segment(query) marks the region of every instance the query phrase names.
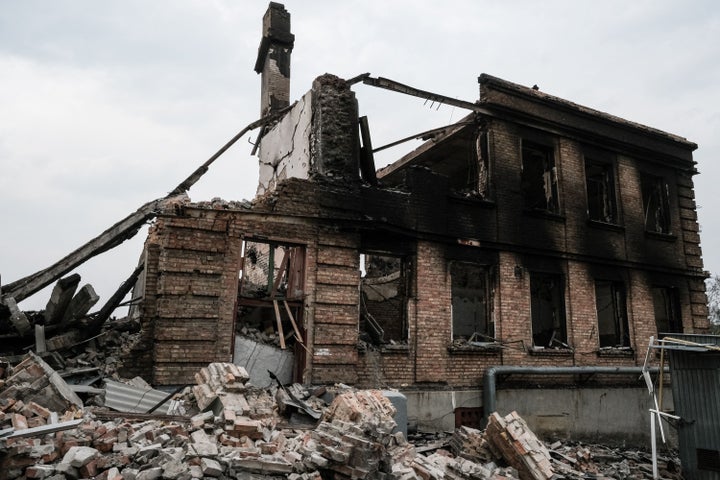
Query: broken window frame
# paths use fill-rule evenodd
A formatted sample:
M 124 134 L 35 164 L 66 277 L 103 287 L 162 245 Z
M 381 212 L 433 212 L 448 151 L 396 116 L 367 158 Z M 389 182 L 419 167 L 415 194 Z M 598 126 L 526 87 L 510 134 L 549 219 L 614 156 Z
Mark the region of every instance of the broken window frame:
M 470 156 L 468 160 L 467 189 L 480 198 L 484 200 L 488 200 L 490 196 L 490 176 L 489 147 L 489 133 L 486 128 L 482 127 L 477 129 Z
M 552 349 L 563 350 L 571 350 L 567 337 L 567 321 L 565 305 L 565 275 L 558 273 L 552 273 L 537 271 L 530 271 L 530 308 L 532 345 L 534 350 Z M 547 316 L 548 311 L 545 307 L 549 301 L 550 307 L 549 312 L 551 316 Z M 544 298 L 539 297 L 542 293 Z M 552 332 L 549 336 L 548 331 Z
M 304 278 L 305 246 L 279 241 L 247 238 L 243 240 L 241 268 L 238 274 L 240 278 L 238 295 L 247 298 L 257 298 L 285 300 L 295 300 L 302 299 L 304 295 Z M 253 261 L 253 253 L 258 251 L 251 244 L 268 245 L 268 263 L 267 268 L 263 267 L 266 287 L 266 294 L 262 296 L 256 294 L 251 296 L 244 295 L 246 286 L 248 259 L 255 265 L 258 259 Z M 283 249 L 283 255 L 281 260 L 277 261 L 276 256 L 278 249 Z
M 468 344 L 475 344 L 479 346 L 489 343 L 495 343 L 494 336 L 495 325 L 492 316 L 492 300 L 491 275 L 490 268 L 486 265 L 464 261 L 450 261 L 451 292 L 451 318 L 452 322 L 451 337 L 452 342 L 462 339 L 466 340 Z M 474 328 L 472 332 L 460 332 L 458 315 L 460 310 L 456 305 L 460 295 L 459 289 L 466 290 L 481 290 L 480 295 L 483 299 L 481 312 L 474 311 L 475 320 L 472 324 L 476 327 L 485 325 L 480 330 Z M 482 286 L 475 289 L 456 285 L 461 275 L 471 275 L 476 274 L 482 279 Z M 457 270 L 466 269 L 475 270 L 475 272 L 468 272 L 462 273 Z M 478 319 L 478 315 L 483 318 Z
M 260 320 L 260 331 L 272 329 L 279 339 L 281 348 L 298 344 L 298 331 L 300 341 L 305 342 L 306 333 L 303 327 L 304 286 L 305 282 L 305 246 L 283 241 L 245 237 L 242 243 L 236 310 L 234 316 L 238 333 L 241 326 L 247 325 L 247 320 L 254 315 L 256 321 Z M 249 276 L 248 272 L 250 263 L 257 264 L 257 257 L 253 260 L 253 250 L 257 256 L 257 249 L 253 245 L 267 245 L 267 265 L 262 267 L 261 276 L 256 273 L 254 278 L 262 280 L 254 284 L 260 287 L 254 292 L 246 290 Z M 295 348 L 296 357 L 301 359 L 304 354 L 303 349 Z M 282 259 L 278 260 L 276 253 L 283 251 Z M 250 309 L 250 312 L 242 313 L 243 309 Z M 297 378 L 301 375 L 296 371 Z
M 557 163 L 555 156 L 556 149 L 551 145 L 531 140 L 521 139 L 521 188 L 523 196 L 524 208 L 529 211 L 541 212 L 556 215 L 560 215 L 559 187 Z
M 659 286 L 651 286 L 651 292 L 653 303 L 655 324 L 657 329 L 658 338 L 662 338 L 664 334 L 683 333 L 683 327 L 680 306 L 679 293 L 677 287 Z
M 390 346 L 399 347 L 406 347 L 409 340 L 409 325 L 407 308 L 411 290 L 409 271 L 412 272 L 412 260 L 410 256 L 390 253 L 386 251 L 369 251 L 362 250 L 360 254 L 360 263 L 361 271 L 359 289 L 360 289 L 359 328 L 362 337 L 372 344 L 386 348 Z M 387 277 L 392 277 L 398 273 L 397 284 L 397 297 L 401 297 L 398 309 L 399 318 L 393 319 L 400 325 L 389 325 L 387 321 L 379 320 L 368 309 L 368 301 L 364 286 L 372 284 L 372 280 L 381 280 Z M 373 257 L 384 259 L 392 259 L 399 262 L 399 271 L 388 274 L 373 276 L 368 276 L 368 259 Z M 401 335 L 392 335 L 392 331 L 401 332 Z M 377 305 L 381 302 L 371 302 Z M 390 300 L 395 297 L 391 297 L 385 300 Z M 395 280 L 389 279 L 388 283 Z
M 606 349 L 631 349 L 631 342 L 627 309 L 627 293 L 625 284 L 619 281 L 595 279 L 595 297 L 598 340 L 598 345 L 601 350 Z M 601 289 L 608 289 L 608 295 L 601 295 Z
M 619 222 L 615 176 L 615 166 L 613 162 L 605 161 L 590 156 L 585 158 L 585 172 L 587 207 L 587 212 L 589 220 L 603 223 L 617 225 Z
M 669 191 L 669 186 L 665 179 L 661 176 L 645 173 L 641 173 L 640 181 L 643 204 L 643 214 L 645 231 L 652 233 L 670 235 L 671 233 L 671 224 L 669 200 L 670 196 Z

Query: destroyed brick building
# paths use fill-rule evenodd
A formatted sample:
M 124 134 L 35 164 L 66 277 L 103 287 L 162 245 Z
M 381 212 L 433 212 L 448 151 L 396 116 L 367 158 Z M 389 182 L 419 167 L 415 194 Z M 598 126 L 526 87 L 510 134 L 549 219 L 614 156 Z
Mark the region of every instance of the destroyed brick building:
M 172 202 L 159 213 L 144 247 L 142 280 L 135 289 L 144 299 L 135 311 L 142 324 L 142 339 L 127 362 L 128 370 L 156 384 L 187 384 L 196 370 L 210 362 L 231 362 L 236 355 L 236 334 L 244 325 L 274 333 L 294 354 L 292 380 L 306 384 L 345 383 L 364 387 L 392 386 L 401 390 L 478 391 L 486 368 L 501 365 L 548 366 L 641 366 L 650 337 L 673 332 L 708 332 L 703 268 L 693 186 L 695 144 L 683 138 L 628 121 L 486 74 L 479 76 L 480 99 L 474 103 L 459 101 L 365 74 L 348 81 L 326 74 L 316 79 L 308 92 L 291 106 L 289 100 L 290 55 L 293 45 L 288 12 L 271 2 L 255 69 L 262 74 L 262 115 L 274 114 L 273 122 L 262 126 L 258 147 L 260 182 L 254 202 Z M 429 141 L 394 163 L 375 171 L 368 118 L 360 118 L 353 88 L 366 84 L 469 109 L 469 115 L 451 126 L 431 132 Z
M 617 389 L 604 392 L 605 409 L 632 404 L 625 380 L 602 369 L 642 367 L 651 337 L 669 333 L 708 333 L 705 287 L 692 178 L 697 173 L 692 153 L 698 146 L 683 138 L 625 120 L 486 74 L 479 76 L 479 101 L 466 102 L 366 74 L 347 80 L 328 74 L 318 77 L 304 96 L 290 104 L 290 58 L 294 43 L 288 11 L 272 1 L 265 18 L 255 71 L 261 75 L 261 116 L 166 197 L 146 204 L 92 242 L 49 269 L 3 287 L 3 302 L 16 330 L 27 336 L 32 328 L 14 304 L 68 272 L 83 259 L 111 248 L 154 217 L 138 267 L 125 286 L 87 325 L 86 333 L 96 331 L 134 283 L 132 315 L 141 325 L 139 340 L 123 359 L 125 377 L 140 376 L 156 386 L 192 384 L 195 372 L 213 362 L 235 362 L 249 368 L 265 345 L 245 338 L 245 331 L 261 332 L 280 346 L 268 355 L 284 358 L 285 381 L 313 385 L 343 383 L 363 388 L 396 388 L 408 396 L 408 414 L 416 424 L 441 430 L 452 424 L 474 426 L 494 409 L 484 409 L 482 382 L 503 367 L 598 367 L 593 372 L 515 376 L 516 386 L 591 385 L 590 377 Z M 359 116 L 354 89 L 376 87 L 466 109 L 470 114 L 454 124 L 412 136 L 427 140 L 421 146 L 383 169 L 375 169 L 369 119 Z M 258 127 L 257 152 L 260 172 L 257 195 L 252 202 L 190 202 L 184 193 L 236 139 Z M 561 413 L 553 417 L 549 430 L 578 428 L 577 414 Z M 630 411 L 645 426 L 645 407 Z M 546 401 L 562 405 L 568 397 L 555 396 Z M 543 420 L 530 417 L 535 429 Z

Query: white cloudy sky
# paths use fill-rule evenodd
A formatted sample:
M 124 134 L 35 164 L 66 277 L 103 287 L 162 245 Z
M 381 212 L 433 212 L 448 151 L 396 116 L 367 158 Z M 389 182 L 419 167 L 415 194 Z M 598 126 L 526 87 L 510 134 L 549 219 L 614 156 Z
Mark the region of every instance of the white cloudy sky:
M 52 264 L 149 200 L 162 197 L 246 124 L 259 117 L 259 77 L 253 72 L 266 0 L 0 0 L 0 275 L 6 284 Z M 469 101 L 477 99 L 477 76 L 484 72 L 527 86 L 536 84 L 547 93 L 683 136 L 700 145 L 695 155 L 701 174 L 695 178 L 706 270 L 720 274 L 720 199 L 715 190 L 720 179 L 720 8 L 716 0 L 543 0 L 458 0 L 434 1 L 340 0 L 314 1 L 286 0 L 296 41 L 292 59 L 291 97 L 296 99 L 309 89 L 312 79 L 327 72 L 346 78 L 366 72 Z M 361 113 L 369 116 L 375 146 L 460 119 L 466 113 L 447 107 L 431 108 L 421 100 L 357 84 Z M 250 134 L 224 155 L 190 193 L 192 200 L 253 198 L 257 179 L 256 159 L 250 156 Z M 84 281 L 93 284 L 104 301 L 135 266 L 144 238 L 143 234 L 94 259 L 79 269 Z M 43 308 L 49 293 L 42 292 L 20 304 L 26 309 Z M 390 161 L 414 145 L 391 150 L 381 160 Z

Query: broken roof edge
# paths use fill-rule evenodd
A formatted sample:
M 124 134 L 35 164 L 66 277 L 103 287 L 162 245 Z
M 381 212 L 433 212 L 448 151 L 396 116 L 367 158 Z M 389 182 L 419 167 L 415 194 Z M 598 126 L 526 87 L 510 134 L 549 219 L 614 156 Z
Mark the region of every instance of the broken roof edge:
M 478 82 L 481 86 L 480 105 L 495 106 L 496 104 L 487 101 L 482 94 L 482 86 L 488 86 L 497 90 L 505 91 L 517 96 L 523 97 L 531 101 L 549 104 L 556 108 L 563 109 L 587 117 L 593 118 L 621 128 L 629 128 L 643 134 L 656 137 L 679 144 L 692 151 L 697 149 L 698 145 L 684 137 L 674 134 L 601 111 L 528 87 L 499 78 L 483 72 L 478 78 Z
M 477 113 L 471 113 L 466 116 L 455 123 L 441 128 L 445 128 L 444 132 L 431 139 L 427 140 L 411 151 L 407 153 L 397 160 L 377 170 L 376 172 L 378 179 L 384 178 L 401 169 L 411 164 L 418 158 L 432 148 L 450 139 L 470 126 L 479 126 Z

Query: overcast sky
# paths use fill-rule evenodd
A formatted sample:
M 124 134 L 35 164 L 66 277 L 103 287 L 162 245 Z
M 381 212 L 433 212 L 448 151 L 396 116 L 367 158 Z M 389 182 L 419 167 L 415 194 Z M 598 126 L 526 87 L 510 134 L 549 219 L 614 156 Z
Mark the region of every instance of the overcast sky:
M 259 117 L 259 77 L 253 70 L 267 0 L 0 0 L 0 275 L 6 284 L 49 266 L 148 201 L 165 195 L 237 132 Z M 581 1 L 577 0 L 313 1 L 286 0 L 296 40 L 292 56 L 291 99 L 296 100 L 309 89 L 313 79 L 326 72 L 347 78 L 366 72 L 471 102 L 478 98 L 478 75 L 485 72 L 590 107 L 682 136 L 700 145 L 695 155 L 700 175 L 694 177 L 706 270 L 720 274 L 720 157 L 720 4 L 715 0 L 625 0 Z M 467 112 L 450 108 L 424 105 L 422 100 L 356 84 L 361 114 L 368 115 L 375 147 L 420 131 L 456 121 Z M 229 200 L 252 199 L 257 184 L 257 158 L 250 156 L 254 132 L 226 153 L 189 193 L 194 202 L 219 197 Z M 145 233 L 90 261 L 77 271 L 96 288 L 103 302 L 132 271 L 139 258 Z M 25 309 L 43 309 L 50 293 L 46 290 L 20 304 Z M 378 166 L 400 157 L 415 144 L 387 150 Z

